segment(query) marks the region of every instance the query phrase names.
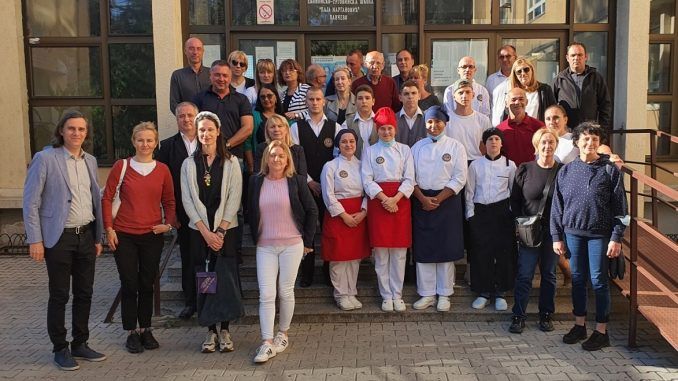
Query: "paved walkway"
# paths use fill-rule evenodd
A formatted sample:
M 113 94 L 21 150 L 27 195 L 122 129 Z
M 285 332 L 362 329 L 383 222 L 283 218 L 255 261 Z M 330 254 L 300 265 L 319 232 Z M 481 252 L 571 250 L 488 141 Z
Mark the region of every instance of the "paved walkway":
M 44 264 L 37 264 L 24 257 L 0 257 L 0 378 L 39 379 L 138 380 L 142 379 L 185 380 L 281 380 L 289 381 L 394 380 L 678 380 L 678 355 L 648 323 L 640 323 L 638 349 L 626 348 L 626 324 L 618 320 L 611 324 L 612 347 L 593 353 L 584 352 L 578 345 L 569 346 L 561 343 L 561 336 L 570 328 L 571 322 L 556 322 L 555 332 L 541 333 L 532 321 L 521 336 L 507 333 L 508 323 L 454 322 L 324 324 L 293 324 L 290 334 L 291 346 L 287 351 L 261 366 L 252 365 L 251 359 L 259 341 L 259 325 L 231 327 L 237 351 L 230 353 L 201 354 L 198 349 L 206 331 L 198 327 L 156 329 L 155 334 L 161 345 L 160 349 L 133 356 L 124 350 L 125 335 L 119 324 L 104 324 L 103 319 L 119 285 L 113 257 L 105 256 L 98 261 L 92 313 L 90 346 L 109 355 L 103 363 L 81 363 L 81 370 L 74 372 L 61 372 L 52 363 L 51 346 L 45 328 L 47 282 Z

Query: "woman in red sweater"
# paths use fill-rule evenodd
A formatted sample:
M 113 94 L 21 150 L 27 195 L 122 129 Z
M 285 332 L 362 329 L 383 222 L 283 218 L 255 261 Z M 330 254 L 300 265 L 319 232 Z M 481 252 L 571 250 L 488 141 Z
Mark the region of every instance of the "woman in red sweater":
M 125 345 L 129 353 L 139 353 L 146 349 L 155 349 L 159 346 L 150 329 L 153 301 L 153 290 L 164 242 L 163 234 L 171 230 L 176 223 L 173 184 L 169 168 L 164 164 L 153 159 L 153 153 L 158 144 L 158 132 L 153 122 L 143 122 L 134 127 L 132 134 L 132 142 L 136 152 L 133 157 L 117 161 L 109 174 L 102 199 L 103 219 L 109 246 L 113 249 L 121 283 L 122 298 L 121 309 L 123 328 L 130 332 Z M 113 200 L 119 183 L 120 206 L 117 214 L 113 218 Z

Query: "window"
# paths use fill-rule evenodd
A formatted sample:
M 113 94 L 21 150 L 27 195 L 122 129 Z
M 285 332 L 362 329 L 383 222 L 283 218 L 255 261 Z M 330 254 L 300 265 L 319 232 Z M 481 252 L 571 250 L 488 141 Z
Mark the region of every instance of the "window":
M 61 1 L 26 0 L 26 16 L 24 20 L 28 34 L 25 53 L 28 64 L 31 150 L 33 154 L 50 143 L 51 135 L 62 113 L 69 109 L 78 109 L 89 118 L 91 128 L 85 148 L 95 155 L 101 165 L 110 165 L 117 159 L 133 153 L 130 138 L 131 128 L 141 121 L 156 121 L 154 58 L 152 35 L 151 0 L 83 0 Z M 102 12 L 108 17 L 100 17 Z
M 546 11 L 546 0 L 528 0 L 527 17 L 527 22 L 534 22 L 534 20 L 542 16 Z

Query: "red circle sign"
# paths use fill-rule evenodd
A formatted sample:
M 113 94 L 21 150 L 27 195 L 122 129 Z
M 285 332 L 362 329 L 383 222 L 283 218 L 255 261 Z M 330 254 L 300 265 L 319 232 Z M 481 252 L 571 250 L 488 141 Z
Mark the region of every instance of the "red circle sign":
M 263 19 L 269 19 L 272 15 L 272 10 L 271 6 L 267 4 L 264 4 L 260 6 L 259 11 L 259 16 Z

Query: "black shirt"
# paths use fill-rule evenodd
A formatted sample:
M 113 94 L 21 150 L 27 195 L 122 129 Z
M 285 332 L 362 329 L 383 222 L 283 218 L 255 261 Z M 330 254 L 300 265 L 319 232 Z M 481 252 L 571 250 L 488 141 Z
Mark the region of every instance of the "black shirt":
M 531 162 L 522 163 L 516 171 L 514 183 L 510 197 L 513 216 L 532 216 L 538 213 L 540 204 L 549 174 L 553 168 L 543 168 L 539 166 L 536 160 Z M 542 216 L 544 216 L 542 223 L 548 227 L 553 193 L 556 184 L 552 183 Z M 562 164 L 556 162 L 556 171 L 561 168 Z
M 235 135 L 241 127 L 240 118 L 247 115 L 252 115 L 251 105 L 247 97 L 239 93 L 231 86 L 229 94 L 222 98 L 212 90 L 211 85 L 208 89 L 196 95 L 194 99 L 194 102 L 200 111 L 209 111 L 214 113 L 219 117 L 221 124 L 221 131 L 223 139 L 228 139 Z M 239 158 L 243 158 L 243 144 L 232 147 L 230 151 Z
M 208 187 L 204 178 L 207 168 L 207 160 L 206 156 L 197 151 L 194 157 L 196 168 L 196 173 L 199 192 L 199 199 L 206 207 L 209 226 L 210 231 L 214 229 L 214 218 L 221 201 L 221 189 L 223 173 L 223 167 L 220 156 L 217 155 L 209 168 L 210 178 L 210 184 Z

